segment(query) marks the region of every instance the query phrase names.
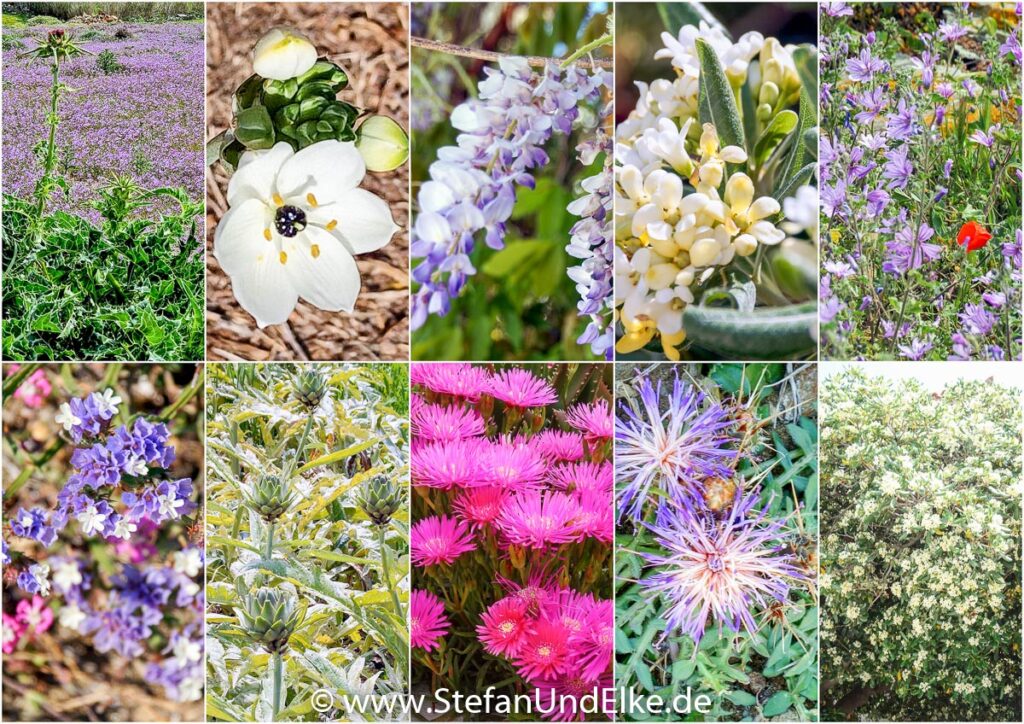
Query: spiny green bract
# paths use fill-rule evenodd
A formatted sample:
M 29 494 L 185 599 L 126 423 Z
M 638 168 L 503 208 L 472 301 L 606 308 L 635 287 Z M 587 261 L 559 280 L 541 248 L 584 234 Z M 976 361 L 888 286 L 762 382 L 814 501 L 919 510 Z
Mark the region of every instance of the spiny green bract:
M 406 692 L 409 650 L 406 610 L 408 603 L 408 412 L 396 412 L 409 402 L 406 365 L 366 365 L 212 364 L 208 366 L 207 625 L 208 711 L 220 721 L 321 720 L 312 707 L 312 695 L 323 687 L 335 695 L 335 708 L 323 714 L 325 720 L 351 720 L 352 713 L 342 709 L 341 693 L 382 695 Z M 275 664 L 280 657 L 282 670 L 280 712 L 272 717 Z M 304 392 L 295 392 L 300 379 Z

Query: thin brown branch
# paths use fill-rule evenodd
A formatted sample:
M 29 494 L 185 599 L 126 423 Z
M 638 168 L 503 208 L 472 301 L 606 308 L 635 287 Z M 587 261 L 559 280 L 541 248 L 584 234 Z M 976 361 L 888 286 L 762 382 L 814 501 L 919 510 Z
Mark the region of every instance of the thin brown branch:
M 545 67 L 552 63 L 560 63 L 562 59 L 536 56 L 519 56 L 474 48 L 412 36 L 409 37 L 411 46 L 442 53 L 492 62 L 496 62 L 503 58 L 510 57 L 523 57 L 531 67 Z M 580 59 L 572 63 L 580 67 L 591 69 L 596 67 L 610 70 L 614 67 L 612 60 L 600 60 Z

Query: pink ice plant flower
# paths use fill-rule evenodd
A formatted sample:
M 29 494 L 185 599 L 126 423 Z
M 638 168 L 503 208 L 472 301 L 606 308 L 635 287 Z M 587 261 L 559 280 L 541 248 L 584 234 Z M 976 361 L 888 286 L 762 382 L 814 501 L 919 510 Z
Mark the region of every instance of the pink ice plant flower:
M 410 373 L 411 384 L 420 386 L 435 393 L 461 398 L 474 403 L 489 389 L 491 374 L 484 368 L 465 363 L 412 363 Z
M 43 370 L 39 369 L 29 375 L 14 392 L 14 397 L 21 400 L 27 407 L 37 409 L 41 407 L 52 391 L 52 386 Z
M 553 386 L 548 382 L 523 369 L 513 368 L 499 371 L 493 375 L 488 390 L 489 394 L 509 407 L 520 408 L 526 408 L 546 406 L 557 401 L 557 394 Z
M 532 440 L 540 452 L 551 461 L 560 462 L 573 462 L 581 460 L 584 456 L 584 436 L 578 433 L 556 430 L 545 430 L 534 436 Z
M 542 549 L 571 542 L 577 539 L 580 533 L 579 522 L 581 511 L 579 503 L 571 496 L 562 492 L 542 491 L 525 491 L 513 495 L 506 504 L 497 523 L 507 543 L 534 549 Z
M 591 404 L 579 404 L 572 407 L 567 413 L 566 421 L 569 425 L 583 433 L 588 442 L 595 443 L 611 440 L 614 434 L 614 419 L 611 408 L 606 400 L 601 399 Z
M 413 441 L 411 456 L 412 483 L 419 487 L 436 488 L 444 490 L 474 487 L 486 484 L 485 472 L 483 462 L 485 451 L 489 446 L 488 441 L 478 438 L 461 440 L 423 443 L 417 440 Z
M 475 409 L 458 406 L 446 406 L 428 403 L 411 408 L 411 423 L 413 435 L 425 441 L 450 441 L 482 436 L 486 433 L 486 425 L 481 415 Z
M 424 590 L 413 590 L 410 595 L 410 641 L 413 648 L 420 648 L 429 652 L 439 647 L 440 641 L 450 627 L 450 623 L 446 615 L 442 601 L 436 595 Z
M 516 491 L 540 488 L 547 471 L 547 464 L 537 448 L 520 440 L 505 440 L 495 441 L 483 451 L 482 465 L 487 483 L 511 491 Z
M 54 615 L 52 611 L 47 605 L 46 599 L 35 594 L 31 600 L 20 600 L 16 608 L 16 620 L 23 625 L 26 633 L 43 634 L 53 625 Z
M 509 493 L 501 487 L 487 486 L 468 489 L 461 492 L 452 502 L 453 509 L 466 521 L 473 527 L 478 529 L 491 524 L 500 516 Z
M 460 555 L 476 548 L 472 532 L 467 523 L 448 516 L 443 515 L 424 518 L 413 525 L 410 534 L 411 560 L 415 565 L 422 566 L 453 563 Z
M 589 491 L 603 495 L 606 501 L 610 501 L 614 484 L 614 477 L 612 464 L 608 462 L 601 463 L 580 462 L 562 464 L 549 469 L 547 481 L 553 486 L 561 490 L 579 493 L 583 491 Z
M 522 647 L 531 623 L 527 602 L 513 595 L 499 600 L 490 606 L 481 616 L 482 623 L 476 628 L 479 639 L 489 653 L 500 656 L 515 656 Z

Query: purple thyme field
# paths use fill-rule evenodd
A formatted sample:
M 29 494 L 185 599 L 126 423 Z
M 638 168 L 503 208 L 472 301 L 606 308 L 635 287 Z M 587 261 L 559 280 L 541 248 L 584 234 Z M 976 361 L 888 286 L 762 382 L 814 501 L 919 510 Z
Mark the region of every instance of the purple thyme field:
M 129 174 L 142 188 L 183 187 L 197 200 L 203 193 L 204 159 L 204 44 L 202 23 L 182 23 L 66 26 L 91 54 L 62 63 L 61 76 L 72 91 L 62 96 L 58 134 L 61 170 L 72 182 L 70 199 L 56 193 L 47 208 L 69 210 L 96 222 L 100 216 L 89 205 L 112 174 Z M 32 149 L 46 134 L 45 119 L 49 104 L 50 66 L 17 56 L 22 49 L 3 50 L 3 192 L 28 198 L 42 171 Z M 106 49 L 114 53 L 124 70 L 106 76 L 97 65 L 97 55 Z M 4 28 L 4 35 L 24 35 L 25 50 L 35 46 L 33 38 L 45 34 L 50 28 L 37 26 L 14 30 Z M 131 37 L 120 39 L 113 35 L 120 28 L 126 28 Z

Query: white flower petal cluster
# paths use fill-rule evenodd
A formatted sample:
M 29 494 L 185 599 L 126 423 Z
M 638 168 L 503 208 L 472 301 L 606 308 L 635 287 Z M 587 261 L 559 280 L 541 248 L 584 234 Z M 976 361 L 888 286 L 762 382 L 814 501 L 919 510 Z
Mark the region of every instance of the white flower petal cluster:
M 228 185 L 227 198 L 230 208 L 221 219 L 215 232 L 214 255 L 232 281 L 233 291 L 240 305 L 253 315 L 260 327 L 286 322 L 300 297 L 323 310 L 352 312 L 362 282 L 353 256 L 381 249 L 399 229 L 385 200 L 359 187 L 367 169 L 354 143 L 329 140 L 315 143 L 297 152 L 284 141 L 265 151 L 247 151 Z
M 695 41 L 702 39 L 713 47 L 733 88 L 740 88 L 753 72 L 769 113 L 791 98 L 794 86 L 799 95 L 800 82 L 790 53 L 774 38 L 765 39 L 760 33 L 750 31 L 733 43 L 721 30 L 702 23 L 698 26 L 684 26 L 676 37 L 662 33 L 665 47 L 655 52 L 655 59 L 669 59 L 677 74 L 675 80 L 659 79 L 648 85 L 639 82 L 640 100 L 628 119 L 616 126 L 615 173 L 615 235 L 619 259 L 616 264 L 616 302 L 625 334 L 616 345 L 623 354 L 641 348 L 657 334 L 667 357 L 678 360 L 677 346 L 683 342 L 682 314 L 686 305 L 694 302 L 694 290 L 735 259 L 752 255 L 759 247 L 779 244 L 788 234 L 774 222 L 782 207 L 778 199 L 755 192 L 755 182 L 745 170 L 749 158 L 744 147 L 723 145 L 713 124 L 697 122 L 700 63 Z M 806 193 L 793 200 L 809 234 L 811 219 L 805 217 Z
M 822 392 L 821 466 L 822 496 L 821 592 L 824 603 L 821 624 L 822 676 L 837 682 L 829 695 L 833 703 L 858 686 L 880 687 L 890 692 L 857 712 L 865 718 L 879 720 L 1002 720 L 1016 717 L 1009 691 L 1020 692 L 1021 486 L 1020 442 L 1022 433 L 1020 391 L 988 382 L 958 383 L 934 394 L 915 383 L 887 381 L 853 370 L 827 380 Z

